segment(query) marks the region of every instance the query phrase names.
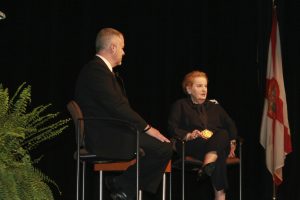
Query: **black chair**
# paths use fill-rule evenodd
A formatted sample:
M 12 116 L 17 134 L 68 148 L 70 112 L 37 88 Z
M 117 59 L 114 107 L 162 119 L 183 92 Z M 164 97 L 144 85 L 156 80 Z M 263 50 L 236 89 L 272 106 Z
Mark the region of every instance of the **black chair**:
M 182 146 L 181 153 L 181 157 L 173 162 L 172 167 L 172 168 L 179 169 L 181 170 L 182 186 L 181 191 L 182 189 L 182 200 L 185 200 L 185 172 L 188 171 L 194 171 L 198 170 L 202 167 L 203 163 L 203 161 L 190 157 L 185 155 L 185 145 L 186 141 L 179 138 L 173 138 L 177 141 L 174 142 L 181 142 Z M 238 152 L 238 156 L 234 158 L 227 158 L 226 162 L 228 166 L 231 165 L 239 165 L 239 199 L 242 200 L 242 148 L 243 140 L 240 136 L 237 140 L 238 147 L 237 150 Z
M 67 109 L 68 109 L 72 117 L 75 127 L 77 148 L 74 156 L 77 162 L 76 188 L 76 200 L 79 200 L 80 196 L 80 184 L 82 185 L 81 194 L 81 199 L 84 200 L 85 198 L 85 179 L 86 163 L 88 162 L 94 164 L 94 171 L 97 165 L 102 164 L 106 166 L 106 170 L 102 169 L 98 169 L 99 173 L 100 180 L 99 187 L 99 199 L 102 200 L 102 190 L 103 186 L 102 182 L 102 171 L 107 171 L 126 170 L 128 166 L 136 163 L 136 195 L 139 199 L 139 158 L 140 154 L 139 143 L 139 136 L 140 134 L 137 128 L 131 124 L 125 121 L 117 119 L 109 118 L 84 118 L 81 110 L 78 104 L 72 99 L 67 105 Z M 134 134 L 136 134 L 136 148 L 135 155 L 132 156 L 132 159 L 126 160 L 119 160 L 103 158 L 97 156 L 89 153 L 85 148 L 84 141 L 84 123 L 88 121 L 95 121 L 95 120 L 99 123 L 101 123 L 112 126 L 122 126 L 122 128 L 129 130 Z M 122 167 L 117 168 L 121 164 Z M 82 173 L 80 178 L 80 171 Z M 80 169 L 80 165 L 82 168 Z
M 94 171 L 98 171 L 99 173 L 99 178 L 100 186 L 99 191 L 100 195 L 98 196 L 102 196 L 102 187 L 101 187 L 103 179 L 103 172 L 106 171 L 111 171 L 109 172 L 116 171 L 124 171 L 131 165 L 135 164 L 136 160 L 135 158 L 134 160 L 132 160 L 127 162 L 123 162 L 105 163 L 95 163 L 94 166 Z M 163 176 L 162 183 L 162 200 L 166 200 L 167 194 L 166 195 L 167 189 L 167 174 L 169 174 L 169 200 L 171 200 L 171 168 L 172 170 L 171 163 L 171 159 L 165 169 Z M 139 191 L 139 199 L 142 199 L 142 191 Z

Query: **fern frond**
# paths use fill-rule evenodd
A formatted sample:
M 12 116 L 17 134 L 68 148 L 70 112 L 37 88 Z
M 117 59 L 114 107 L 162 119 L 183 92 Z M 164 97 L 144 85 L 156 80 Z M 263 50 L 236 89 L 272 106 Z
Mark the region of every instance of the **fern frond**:
M 13 96 L 10 98 L 10 102 L 9 107 L 13 107 L 12 106 L 15 100 L 18 96 L 23 87 L 25 86 L 26 82 L 23 82 L 17 89 Z
M 27 127 L 38 127 L 42 125 L 49 120 L 47 115 L 43 116 L 42 115 L 43 111 L 44 113 L 48 107 L 52 105 L 50 104 L 46 105 L 42 105 L 35 108 L 30 112 L 25 115 L 27 119 Z M 55 118 L 58 114 L 58 113 L 56 114 L 47 114 L 50 115 L 55 115 L 51 118 Z M 45 120 L 46 119 L 48 120 Z
M 27 112 L 26 111 L 28 105 L 31 101 L 31 88 L 32 87 L 28 86 L 24 88 L 23 89 L 18 96 L 19 98 L 13 103 L 13 101 L 10 101 L 10 105 L 14 107 L 13 108 L 12 114 L 13 114 L 18 116 L 23 114 Z
M 40 169 L 34 168 L 34 172 L 40 177 L 41 177 L 44 182 L 52 184 L 59 192 L 61 195 L 61 192 L 58 185 L 51 179 L 39 170 Z
M 33 167 L 34 163 L 38 162 L 41 158 L 32 161 L 30 156 L 29 151 L 36 147 L 43 142 L 51 139 L 63 132 L 68 126 L 69 119 L 54 121 L 59 113 L 47 113 L 46 110 L 51 104 L 38 106 L 30 111 L 28 111 L 28 106 L 31 101 L 31 86 L 26 86 L 24 82 L 17 90 L 11 99 L 9 97 L 9 93 L 7 88 L 3 88 L 3 84 L 0 84 L 0 154 L 0 200 L 4 199 L 17 200 L 53 200 L 53 194 L 48 184 L 54 185 L 57 189 L 59 193 L 61 193 L 56 183 L 37 169 Z
M 5 118 L 7 114 L 9 106 L 9 96 L 8 89 L 6 89 L 0 88 L 0 100 L 1 104 L 0 109 L 0 125 L 2 125 L 5 120 Z
M 22 145 L 29 151 L 30 151 L 43 142 L 51 139 L 55 137 L 61 133 L 68 127 L 67 123 L 71 120 L 69 119 L 64 119 L 66 120 L 61 120 L 57 122 L 56 123 L 44 128 L 43 129 L 38 131 L 35 135 L 32 135 L 32 137 L 25 140 Z
M 3 166 L 0 166 L 0 199 L 3 200 L 9 199 L 14 200 L 21 200 L 21 199 L 18 194 L 17 189 L 17 184 L 15 180 L 14 174 L 11 172 L 12 171 L 7 169 Z

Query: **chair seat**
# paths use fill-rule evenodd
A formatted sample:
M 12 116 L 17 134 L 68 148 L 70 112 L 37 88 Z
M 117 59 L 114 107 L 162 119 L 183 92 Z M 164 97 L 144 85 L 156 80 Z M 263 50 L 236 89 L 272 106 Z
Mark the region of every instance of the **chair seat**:
M 85 161 L 83 162 L 96 163 L 107 163 L 123 161 L 124 160 L 116 160 L 100 157 L 94 154 L 89 153 L 85 148 L 80 148 L 79 153 L 80 160 L 81 162 Z M 74 152 L 74 158 L 76 161 L 77 157 L 77 152 L 78 151 Z
M 202 167 L 203 163 L 202 161 L 189 156 L 186 156 L 184 161 L 185 167 L 185 171 L 197 171 Z M 182 159 L 180 159 L 175 161 L 174 161 L 172 165 L 172 168 L 177 169 L 182 169 Z
M 228 165 L 233 165 L 241 163 L 240 162 L 240 158 L 236 157 L 232 157 L 234 158 L 227 158 L 226 163 Z
M 203 163 L 203 161 L 197 159 L 190 156 L 186 156 L 185 159 L 185 170 L 188 171 L 197 171 L 202 167 Z M 226 164 L 229 165 L 233 165 L 238 164 L 240 163 L 240 159 L 237 157 L 233 157 L 235 158 L 227 158 L 226 160 Z M 182 159 L 180 159 L 173 162 L 172 167 L 175 169 L 182 169 Z
M 95 163 L 94 166 L 94 171 L 123 171 L 127 170 L 128 167 L 136 163 L 136 159 L 134 159 L 127 161 L 123 161 L 119 162 L 119 161 L 103 163 Z

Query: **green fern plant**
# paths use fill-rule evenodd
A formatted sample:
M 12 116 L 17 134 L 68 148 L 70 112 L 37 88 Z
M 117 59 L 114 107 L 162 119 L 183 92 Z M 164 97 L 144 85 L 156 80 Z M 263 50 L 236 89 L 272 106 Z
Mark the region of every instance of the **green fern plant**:
M 24 83 L 22 83 L 14 94 L 10 99 L 8 88 L 4 88 L 2 84 L 0 84 L 0 200 L 54 200 L 50 184 L 54 185 L 58 190 L 60 192 L 56 183 L 34 166 L 34 162 L 30 156 L 30 151 L 35 148 L 41 143 L 57 136 L 61 133 L 68 127 L 68 123 L 70 119 L 54 120 L 60 113 L 47 113 L 47 109 L 52 104 L 38 106 L 29 111 L 29 106 L 31 102 L 31 86 Z

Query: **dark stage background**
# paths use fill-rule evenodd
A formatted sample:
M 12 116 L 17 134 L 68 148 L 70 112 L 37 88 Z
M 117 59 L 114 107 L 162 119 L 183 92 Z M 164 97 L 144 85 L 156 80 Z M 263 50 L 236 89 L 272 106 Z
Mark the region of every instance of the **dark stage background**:
M 125 50 L 126 54 L 123 64 L 118 70 L 123 77 L 132 106 L 137 111 L 154 126 L 166 133 L 166 122 L 171 103 L 183 96 L 180 83 L 184 75 L 193 69 L 205 70 L 209 77 L 209 98 L 216 98 L 235 120 L 241 136 L 245 139 L 244 148 L 243 177 L 243 200 L 272 199 L 272 183 L 271 176 L 265 166 L 264 151 L 259 142 L 259 134 L 263 103 L 268 42 L 271 18 L 271 0 L 246 0 L 214 1 L 210 0 L 188 1 L 154 0 L 150 1 L 120 0 L 110 1 L 82 0 L 42 0 L 38 1 L 28 0 L 0 0 L 0 10 L 7 15 L 7 19 L 0 21 L 0 83 L 9 88 L 11 93 L 24 81 L 32 86 L 32 106 L 51 103 L 53 111 L 60 111 L 62 118 L 69 117 L 66 107 L 67 102 L 72 99 L 75 80 L 80 69 L 94 54 L 94 42 L 97 31 L 104 27 L 115 27 L 125 34 L 126 45 Z M 300 196 L 298 180 L 300 176 L 299 169 L 299 136 L 300 98 L 298 78 L 300 47 L 300 16 L 299 12 L 300 4 L 299 0 L 278 0 L 278 6 L 281 34 L 285 83 L 287 97 L 290 127 L 292 135 L 293 152 L 287 156 L 284 172 L 284 181 L 278 191 L 278 200 L 299 200 Z M 75 145 L 73 125 L 71 122 L 70 127 L 60 136 L 42 145 L 32 153 L 33 157 L 45 155 L 37 166 L 57 183 L 62 191 L 61 196 L 53 189 L 56 199 L 70 200 L 75 199 L 75 163 L 73 156 Z M 188 193 L 188 200 L 198 199 L 210 190 L 204 189 L 190 177 Z M 232 183 L 229 192 L 230 199 L 237 199 L 238 186 L 235 180 L 237 171 L 229 178 Z M 96 187 L 96 174 L 89 173 L 89 187 Z M 174 188 L 179 187 L 179 175 L 174 172 Z M 176 188 L 173 195 L 174 199 L 180 199 L 179 189 Z M 90 188 L 88 199 L 96 199 Z M 148 195 L 150 199 L 158 199 L 159 194 L 154 196 Z

